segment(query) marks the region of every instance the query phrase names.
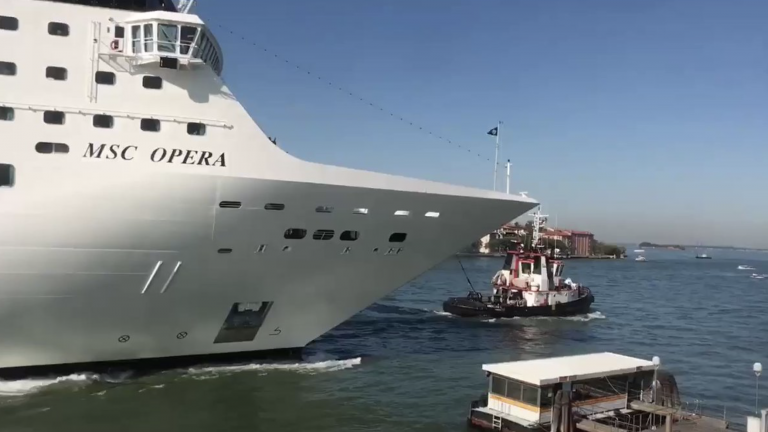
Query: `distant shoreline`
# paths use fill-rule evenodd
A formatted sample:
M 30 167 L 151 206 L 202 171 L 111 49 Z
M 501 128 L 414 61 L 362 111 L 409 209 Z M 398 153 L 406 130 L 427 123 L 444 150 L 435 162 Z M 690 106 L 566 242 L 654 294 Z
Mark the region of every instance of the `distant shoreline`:
M 752 251 L 757 251 L 766 252 L 768 249 L 764 248 L 756 248 L 733 246 L 724 246 L 702 245 L 690 245 L 656 244 L 648 242 L 641 242 L 638 248 L 663 249 L 685 250 L 687 249 L 708 249 L 729 250 Z

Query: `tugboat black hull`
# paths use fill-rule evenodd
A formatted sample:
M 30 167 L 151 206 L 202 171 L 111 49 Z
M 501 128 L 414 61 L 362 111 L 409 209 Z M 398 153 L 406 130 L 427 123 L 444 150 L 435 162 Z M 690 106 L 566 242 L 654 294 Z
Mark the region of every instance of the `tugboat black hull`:
M 476 298 L 458 297 L 450 298 L 443 303 L 443 311 L 461 317 L 481 317 L 502 318 L 525 317 L 563 317 L 586 314 L 594 301 L 594 297 L 588 289 L 582 288 L 587 290 L 587 294 L 574 301 L 545 306 L 520 306 L 505 304 L 496 304 L 486 301 L 480 301 Z

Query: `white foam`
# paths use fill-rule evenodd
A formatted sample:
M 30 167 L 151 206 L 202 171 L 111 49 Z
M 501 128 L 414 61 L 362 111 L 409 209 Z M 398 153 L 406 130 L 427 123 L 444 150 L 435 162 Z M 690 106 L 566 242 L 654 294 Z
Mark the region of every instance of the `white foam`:
M 430 310 L 428 311 L 437 315 L 442 316 L 454 317 L 454 315 L 450 313 L 444 311 Z
M 204 374 L 229 373 L 247 371 L 289 371 L 301 373 L 312 374 L 337 371 L 351 368 L 357 365 L 361 364 L 361 357 L 342 360 L 330 360 L 317 362 L 297 363 L 291 363 L 247 364 L 243 365 L 221 366 L 214 366 L 188 369 L 188 373 L 195 375 Z M 203 379 L 212 378 L 212 375 L 207 377 L 192 377 L 196 379 Z
M 4 381 L 0 380 L 0 395 L 7 396 L 21 396 L 39 391 L 49 386 L 62 383 L 89 382 L 95 380 L 97 376 L 82 374 L 71 374 L 73 375 L 64 376 L 53 379 L 29 379 L 13 381 Z
M 607 318 L 603 313 L 599 311 L 595 311 L 587 314 L 564 317 L 524 317 L 502 318 L 502 320 L 514 319 L 516 320 L 520 319 L 529 320 L 564 320 L 586 322 L 598 319 L 605 319 Z

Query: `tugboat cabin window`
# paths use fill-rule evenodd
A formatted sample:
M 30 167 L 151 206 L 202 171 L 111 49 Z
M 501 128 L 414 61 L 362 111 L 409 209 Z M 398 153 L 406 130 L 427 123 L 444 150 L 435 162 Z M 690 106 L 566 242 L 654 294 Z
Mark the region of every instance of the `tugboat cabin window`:
M 158 52 L 163 53 L 176 53 L 179 40 L 179 31 L 177 25 L 167 24 L 158 24 Z
M 49 79 L 59 81 L 66 81 L 68 73 L 66 68 L 60 67 L 55 67 L 51 66 L 46 68 L 46 78 Z
M 141 130 L 145 131 L 154 132 L 159 132 L 160 130 L 160 121 L 155 119 L 142 119 L 141 122 Z
M 0 163 L 0 187 L 13 187 L 15 180 L 15 169 L 13 165 Z
M 143 84 L 144 88 L 151 89 L 162 89 L 162 85 L 163 83 L 162 78 L 155 76 L 147 76 L 143 77 Z
M 188 55 L 194 44 L 195 39 L 197 35 L 197 28 L 188 26 L 181 26 L 180 39 L 180 54 L 184 55 Z
M 69 36 L 69 25 L 64 23 L 56 22 L 50 22 L 48 25 L 48 32 L 50 35 L 57 36 L 65 37 Z
M 125 28 L 121 26 L 115 26 L 115 29 L 114 34 L 115 38 L 122 39 L 125 37 Z
M 19 27 L 19 22 L 17 18 L 13 17 L 4 16 L 0 16 L 0 30 L 17 31 Z
M 206 125 L 201 123 L 188 123 L 187 126 L 187 132 L 189 135 L 198 136 L 202 136 L 206 135 Z
M 97 84 L 106 85 L 115 85 L 116 81 L 116 76 L 113 72 L 98 71 L 95 75 L 95 80 Z
M 504 270 L 509 270 L 511 269 L 514 257 L 514 255 L 512 254 L 507 254 L 504 264 L 502 268 Z
M 13 108 L 7 107 L 0 107 L 0 121 L 13 121 L 15 117 L 15 112 Z
M 17 67 L 15 63 L 9 62 L 0 61 L 0 75 L 11 76 L 15 76 L 17 72 Z
M 44 111 L 44 121 L 46 124 L 63 125 L 65 122 L 65 113 L 57 111 Z

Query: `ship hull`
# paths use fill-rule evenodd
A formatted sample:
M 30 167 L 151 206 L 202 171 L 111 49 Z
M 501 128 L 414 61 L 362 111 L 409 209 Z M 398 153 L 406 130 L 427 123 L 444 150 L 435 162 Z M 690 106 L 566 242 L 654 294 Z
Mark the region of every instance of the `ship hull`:
M 497 306 L 487 302 L 482 302 L 464 297 L 456 297 L 446 300 L 443 305 L 443 310 L 448 313 L 462 317 L 480 317 L 503 318 L 526 317 L 564 317 L 585 314 L 589 312 L 591 306 L 594 301 L 594 297 L 590 291 L 588 294 L 576 300 L 569 302 L 546 306 L 534 306 L 530 307 L 526 306 L 499 305 Z

